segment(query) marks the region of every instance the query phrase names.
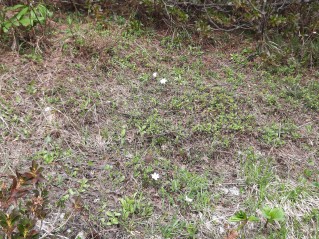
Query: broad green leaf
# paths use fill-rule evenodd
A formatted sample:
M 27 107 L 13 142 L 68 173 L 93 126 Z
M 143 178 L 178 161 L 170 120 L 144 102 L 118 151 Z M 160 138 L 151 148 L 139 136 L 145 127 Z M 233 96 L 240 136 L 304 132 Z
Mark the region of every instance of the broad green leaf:
M 3 27 L 3 31 L 5 32 L 9 32 L 7 31 L 11 28 L 12 24 L 11 22 L 6 22 Z
M 285 218 L 285 214 L 283 210 L 284 209 L 278 208 L 271 208 L 268 206 L 267 206 L 262 209 L 262 213 L 264 217 L 271 221 L 283 221 Z
M 108 211 L 106 213 L 107 216 L 111 217 L 115 216 L 114 215 L 112 212 Z
M 30 7 L 25 7 L 14 17 L 19 20 L 20 18 L 21 20 L 21 16 L 22 17 L 28 12 L 29 8 Z
M 19 21 L 18 20 L 14 20 L 13 23 L 14 26 L 20 26 L 21 25 Z
M 111 221 L 112 224 L 118 224 L 119 223 L 117 218 L 112 218 Z
M 271 211 L 271 218 L 276 221 L 283 221 L 285 219 L 285 215 L 284 211 L 280 208 L 273 208 Z
M 118 217 L 121 216 L 121 213 L 115 212 L 114 215 Z
M 49 16 L 49 11 L 48 10 L 44 5 L 40 4 L 41 5 L 38 5 L 37 9 L 41 15 L 42 16 L 44 17 Z
M 32 21 L 37 20 L 37 17 L 34 11 L 32 10 L 30 13 L 30 17 Z
M 31 23 L 31 22 L 30 18 L 22 18 L 19 22 L 25 27 L 29 26 Z

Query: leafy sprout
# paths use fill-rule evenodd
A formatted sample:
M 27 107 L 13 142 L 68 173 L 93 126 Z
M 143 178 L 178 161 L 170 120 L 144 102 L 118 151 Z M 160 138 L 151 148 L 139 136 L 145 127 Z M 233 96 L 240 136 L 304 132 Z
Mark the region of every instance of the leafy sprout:
M 252 215 L 248 216 L 245 212 L 241 210 L 241 211 L 236 212 L 233 216 L 229 218 L 229 221 L 232 222 L 239 222 L 240 224 L 237 230 L 242 230 L 247 223 L 248 222 L 255 222 L 259 221 L 259 218 L 255 216 Z
M 38 220 L 43 220 L 46 216 L 48 212 L 47 206 L 48 198 L 48 191 L 44 189 L 40 186 L 39 182 L 44 180 L 42 173 L 43 169 L 37 165 L 34 160 L 28 172 L 22 173 L 16 172 L 16 174 L 7 176 L 7 178 L 12 179 L 11 184 L 9 187 L 3 182 L 0 192 L 0 231 L 5 233 L 6 238 L 25 238 L 27 239 L 36 238 L 39 233 L 35 228 L 35 226 Z
M 276 221 L 284 221 L 285 219 L 285 214 L 282 208 L 272 208 L 268 206 L 266 206 L 262 209 L 262 213 L 264 217 L 265 217 L 267 221 L 266 220 L 265 228 L 267 227 L 268 223 L 274 223 Z

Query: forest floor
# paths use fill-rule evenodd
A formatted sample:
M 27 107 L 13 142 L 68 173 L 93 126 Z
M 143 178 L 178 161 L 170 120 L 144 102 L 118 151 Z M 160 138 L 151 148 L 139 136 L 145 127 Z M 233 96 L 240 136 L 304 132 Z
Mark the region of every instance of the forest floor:
M 46 169 L 44 173 L 51 200 L 49 217 L 44 220 L 42 228 L 47 238 L 185 238 L 319 238 L 319 71 L 299 70 L 295 64 L 265 68 L 258 60 L 248 61 L 250 42 L 221 36 L 214 46 L 184 45 L 179 39 L 151 30 L 132 31 L 121 19 L 116 19 L 105 28 L 92 24 L 81 24 L 75 20 L 71 25 L 56 22 L 47 52 L 26 51 L 19 54 L 11 51 L 2 51 L 0 59 L 0 170 L 2 174 L 29 167 L 33 158 Z M 258 217 L 259 221 L 249 222 L 240 229 L 238 222 L 230 222 L 229 218 L 239 211 Z M 284 219 L 267 223 L 262 213 L 265 207 L 284 211 Z M 79 195 L 83 209 L 76 211 L 71 208 L 72 202 Z

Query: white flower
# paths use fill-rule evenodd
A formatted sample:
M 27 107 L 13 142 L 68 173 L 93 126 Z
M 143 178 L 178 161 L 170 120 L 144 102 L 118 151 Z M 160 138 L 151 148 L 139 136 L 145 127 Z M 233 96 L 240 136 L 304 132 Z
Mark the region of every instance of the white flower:
M 161 85 L 162 84 L 166 84 L 167 80 L 168 79 L 164 78 L 160 80 Z
M 154 77 L 152 78 L 156 78 L 158 75 L 157 71 L 156 73 L 155 71 L 152 76 Z
M 239 196 L 240 192 L 238 188 L 237 187 L 233 187 L 229 189 L 229 191 L 232 195 L 237 196 Z
M 43 110 L 46 112 L 47 112 L 51 111 L 51 107 L 47 107 Z
M 221 223 L 220 218 L 215 215 L 212 216 L 212 221 L 216 223 Z
M 221 234 L 225 233 L 225 229 L 221 226 L 219 228 L 220 235 Z
M 313 34 L 317 34 L 317 32 L 315 31 L 313 31 Z
M 151 174 L 152 179 L 157 180 L 161 177 L 160 176 L 159 174 L 155 172 L 156 173 Z
M 194 200 L 192 199 L 187 196 L 185 197 L 185 201 L 190 203 Z

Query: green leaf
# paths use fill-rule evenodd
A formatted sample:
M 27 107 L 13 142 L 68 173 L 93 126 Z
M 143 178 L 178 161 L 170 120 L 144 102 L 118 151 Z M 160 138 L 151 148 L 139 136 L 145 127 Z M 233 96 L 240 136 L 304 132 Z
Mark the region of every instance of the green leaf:
M 268 219 L 268 220 L 272 222 L 275 221 L 281 221 L 285 220 L 285 214 L 283 210 L 284 209 L 278 208 L 271 208 L 268 206 L 267 206 L 263 208 L 262 211 L 263 216 Z
M 9 32 L 7 31 L 11 28 L 12 24 L 11 22 L 5 22 L 3 27 L 3 31 L 5 32 Z
M 108 217 L 113 217 L 114 215 L 111 211 L 107 211 L 106 214 Z
M 15 20 L 12 22 L 14 26 L 20 26 L 20 22 L 17 20 Z
M 119 222 L 117 218 L 112 218 L 111 221 L 112 224 L 116 224 L 116 226 Z
M 37 19 L 36 15 L 35 15 L 34 11 L 31 11 L 30 13 L 31 25 L 33 25 L 33 21 L 36 21 Z
M 269 206 L 266 206 L 262 209 L 262 213 L 265 218 L 270 219 L 271 219 L 270 214 L 271 208 Z
M 46 17 L 51 15 L 52 14 L 44 5 L 40 4 L 38 5 L 36 10 L 42 15 L 40 16 Z
M 31 22 L 30 18 L 22 18 L 19 22 L 25 27 L 29 26 L 31 23 Z
M 275 208 L 271 210 L 271 218 L 276 221 L 283 221 L 285 218 L 285 214 L 283 210 L 284 209 L 279 208 Z
M 237 212 L 236 212 L 234 216 L 230 217 L 229 220 L 231 222 L 237 222 L 244 221 L 248 220 L 247 214 L 243 211 L 239 211 Z
M 28 12 L 29 8 L 30 7 L 25 7 L 17 14 L 16 14 L 14 18 L 18 19 L 19 21 L 21 18 L 22 17 Z

